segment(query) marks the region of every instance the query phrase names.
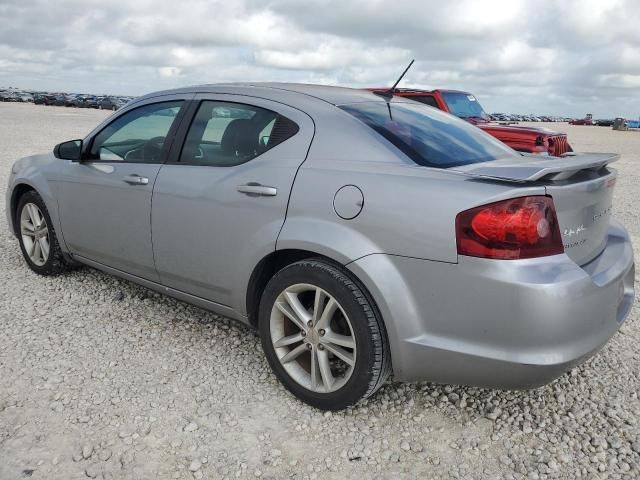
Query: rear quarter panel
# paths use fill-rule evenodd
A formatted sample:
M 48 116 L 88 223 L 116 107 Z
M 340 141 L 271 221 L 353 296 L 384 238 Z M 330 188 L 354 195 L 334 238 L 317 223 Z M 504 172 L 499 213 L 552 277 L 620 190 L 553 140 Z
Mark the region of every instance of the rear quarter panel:
M 543 187 L 481 181 L 446 170 L 418 166 L 378 134 L 349 116 L 336 119 L 335 112 L 330 123 L 322 117 L 315 118 L 316 134 L 306 161 L 301 167 L 293 185 L 286 220 L 277 242 L 277 249 L 300 248 L 323 254 L 344 264 L 366 255 L 383 253 L 455 263 L 457 259 L 455 232 L 455 218 L 458 213 L 472 207 L 515 196 L 544 195 L 545 191 Z M 364 200 L 361 213 L 352 220 L 344 220 L 335 213 L 333 203 L 336 192 L 345 185 L 355 185 L 363 192 Z

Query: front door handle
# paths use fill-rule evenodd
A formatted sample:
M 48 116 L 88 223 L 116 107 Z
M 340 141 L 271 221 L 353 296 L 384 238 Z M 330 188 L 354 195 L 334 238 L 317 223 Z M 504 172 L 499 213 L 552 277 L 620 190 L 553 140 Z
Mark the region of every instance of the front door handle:
M 141 176 L 136 174 L 126 176 L 123 180 L 127 183 L 133 185 L 146 185 L 149 183 L 149 179 L 146 177 Z
M 242 193 L 246 194 L 250 196 L 277 196 L 277 189 L 274 187 L 262 185 L 258 183 L 254 182 L 249 183 L 244 185 L 237 186 L 237 190 Z

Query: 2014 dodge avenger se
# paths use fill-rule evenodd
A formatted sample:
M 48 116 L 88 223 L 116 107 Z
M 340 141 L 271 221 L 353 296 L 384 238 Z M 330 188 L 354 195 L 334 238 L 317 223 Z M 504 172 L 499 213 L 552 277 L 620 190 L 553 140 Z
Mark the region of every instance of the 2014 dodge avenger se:
M 232 84 L 200 86 L 150 94 L 129 103 L 83 139 L 58 144 L 53 153 L 20 159 L 13 165 L 7 195 L 7 217 L 30 269 L 42 275 L 57 274 L 81 262 L 257 327 L 270 365 L 284 386 L 305 402 L 323 409 L 341 409 L 375 393 L 391 372 L 400 381 L 426 380 L 507 388 L 532 387 L 548 382 L 598 350 L 620 327 L 633 303 L 634 258 L 626 229 L 610 217 L 617 172 L 608 165 L 618 157 L 610 154 L 575 154 L 541 158 L 518 153 L 461 119 L 406 99 L 346 88 L 289 84 Z

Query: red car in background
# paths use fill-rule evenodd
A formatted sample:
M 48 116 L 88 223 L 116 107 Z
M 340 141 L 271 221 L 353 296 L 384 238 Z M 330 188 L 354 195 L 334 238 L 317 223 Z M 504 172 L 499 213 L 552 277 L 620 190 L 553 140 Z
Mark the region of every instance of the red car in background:
M 592 114 L 587 114 L 584 118 L 580 119 L 574 119 L 570 121 L 569 120 L 569 124 L 574 125 L 594 125 Z
M 492 124 L 489 117 L 475 97 L 470 93 L 461 91 L 440 89 L 428 91 L 416 89 L 397 88 L 392 91 L 394 96 L 403 97 L 426 104 L 457 116 L 477 126 L 509 146 L 518 151 L 536 154 L 546 154 L 554 156 L 559 156 L 572 150 L 566 135 L 543 127 L 536 127 Z M 389 88 L 370 88 L 371 91 L 384 93 L 389 92 Z

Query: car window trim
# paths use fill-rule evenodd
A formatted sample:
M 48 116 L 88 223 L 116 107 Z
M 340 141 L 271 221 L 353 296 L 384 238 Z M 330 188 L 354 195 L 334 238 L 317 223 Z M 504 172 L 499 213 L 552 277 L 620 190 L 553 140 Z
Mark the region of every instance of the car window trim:
M 147 101 L 132 105 L 109 121 L 109 123 L 102 125 L 100 129 L 92 133 L 88 140 L 82 143 L 87 146 L 83 147 L 81 162 L 92 163 L 124 164 L 131 165 L 162 165 L 168 160 L 170 151 L 175 139 L 176 133 L 185 115 L 185 108 L 190 101 L 193 95 L 183 96 L 182 95 L 174 98 L 159 99 L 162 97 L 155 97 L 152 99 L 157 101 Z M 87 157 L 97 136 L 121 117 L 135 110 L 151 105 L 172 102 L 182 102 L 179 112 L 174 118 L 164 141 L 159 160 L 154 162 L 142 162 L 138 161 L 134 162 L 124 160 L 120 161 L 111 160 L 91 159 Z
M 179 126 L 176 131 L 171 147 L 165 160 L 165 164 L 172 165 L 187 165 L 184 163 L 179 161 L 182 150 L 186 141 L 186 138 L 197 113 L 201 100 L 191 98 L 184 107 L 184 115 L 183 115 Z
M 181 126 L 179 134 L 174 138 L 173 146 L 165 164 L 170 165 L 198 166 L 202 167 L 221 168 L 227 169 L 237 167 L 251 162 L 261 157 L 273 148 L 277 147 L 279 144 L 266 150 L 259 155 L 237 165 L 224 166 L 195 162 L 181 162 L 180 158 L 185 145 L 188 133 L 195 119 L 200 107 L 203 102 L 231 103 L 269 110 L 278 115 L 282 116 L 295 123 L 298 127 L 298 132 L 291 137 L 287 138 L 283 143 L 299 133 L 301 128 L 299 123 L 285 115 L 275 110 L 262 106 L 246 102 L 221 99 L 199 97 L 190 100 L 189 117 L 185 116 L 185 120 Z

